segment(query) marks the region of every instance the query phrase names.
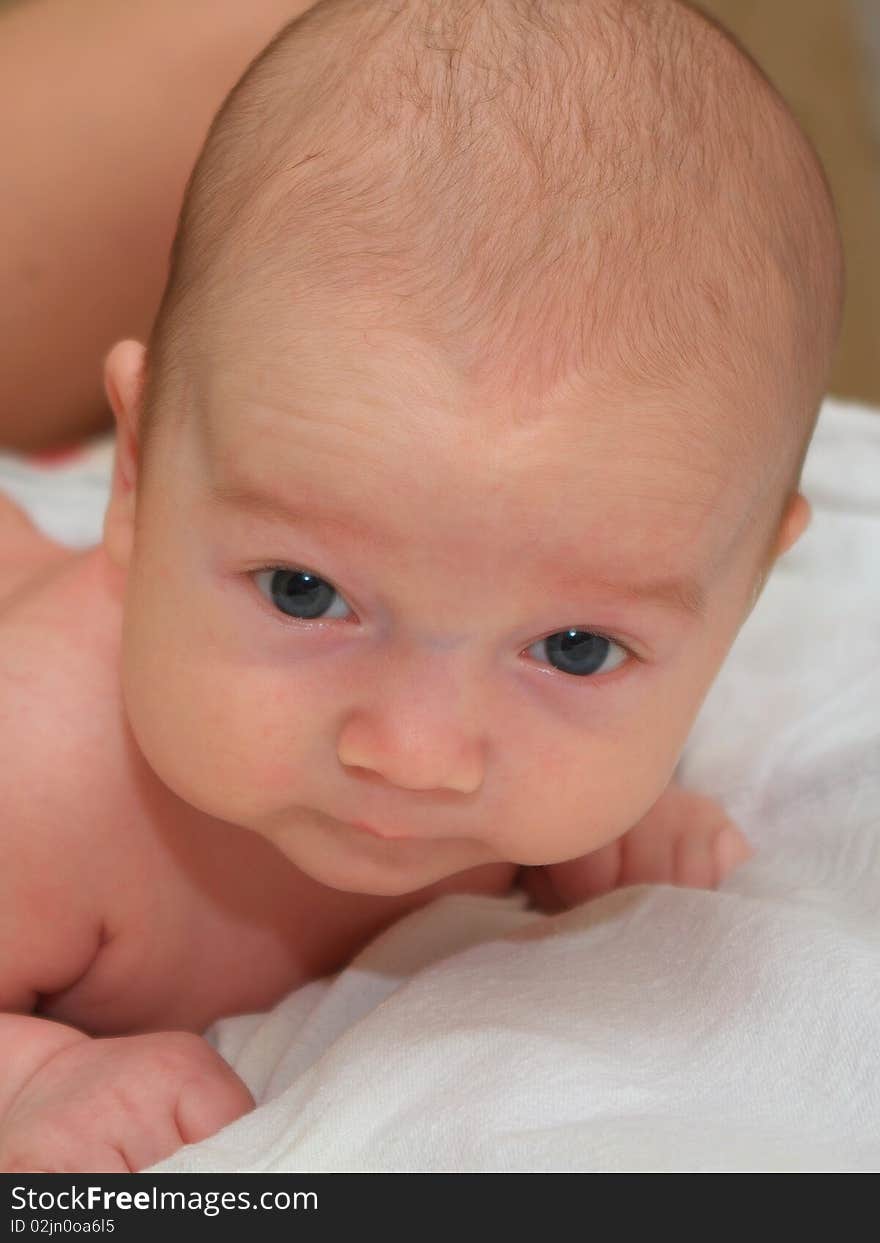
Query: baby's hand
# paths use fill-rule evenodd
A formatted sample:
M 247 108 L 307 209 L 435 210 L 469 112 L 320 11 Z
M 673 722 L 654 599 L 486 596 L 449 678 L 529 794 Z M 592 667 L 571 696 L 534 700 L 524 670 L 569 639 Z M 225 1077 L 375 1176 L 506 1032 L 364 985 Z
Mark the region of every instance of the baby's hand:
M 253 1108 L 254 1101 L 246 1087 L 222 1059 L 201 1037 L 185 1032 L 166 1032 L 118 1038 L 82 1039 L 56 1053 L 19 1090 L 0 1121 L 0 1172 L 134 1172 L 164 1159 L 185 1144 L 203 1139 Z
M 621 837 L 591 853 L 569 861 L 524 870 L 521 882 L 539 909 L 552 914 L 612 890 L 641 883 L 662 883 L 695 888 L 715 888 L 726 876 L 755 853 L 742 833 L 715 800 L 671 784 L 643 819 Z

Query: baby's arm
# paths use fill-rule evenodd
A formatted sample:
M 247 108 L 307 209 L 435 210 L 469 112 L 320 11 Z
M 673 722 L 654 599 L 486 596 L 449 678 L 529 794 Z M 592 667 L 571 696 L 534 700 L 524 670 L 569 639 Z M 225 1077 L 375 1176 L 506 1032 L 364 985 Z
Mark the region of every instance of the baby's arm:
M 34 773 L 19 772 L 20 781 L 6 791 L 4 813 L 7 817 L 0 840 L 0 1172 L 125 1172 L 156 1163 L 186 1143 L 204 1138 L 254 1106 L 245 1086 L 204 1039 L 186 1031 L 94 1039 L 70 1026 L 35 1016 L 40 994 L 61 991 L 87 976 L 100 955 L 101 892 L 94 882 L 95 868 L 82 859 L 82 835 L 71 829 L 63 836 L 27 813 L 27 804 L 40 805 Z
M 672 782 L 642 820 L 621 837 L 584 856 L 561 863 L 523 869 L 520 882 L 540 909 L 551 914 L 617 888 L 645 883 L 712 889 L 754 853 L 741 831 L 712 798 L 684 789 Z
M 184 1145 L 207 1137 L 253 1107 L 252 1097 L 236 1075 L 202 1038 L 187 1032 L 166 1032 L 116 1038 L 92 1039 L 71 1027 L 32 1016 L 0 1014 L 0 1172 L 133 1172 L 162 1160 Z
M 46 964 L 40 969 L 34 954 L 51 953 L 53 941 L 69 927 L 65 909 L 49 911 L 32 903 L 29 920 L 23 917 L 22 896 L 30 891 L 20 861 L 14 885 L 7 868 L 0 881 L 0 954 L 0 1172 L 128 1172 L 156 1163 L 185 1144 L 207 1137 L 254 1106 L 249 1092 L 228 1066 L 202 1038 L 188 1032 L 164 1032 L 125 1037 L 93 1039 L 72 1027 L 13 1009 L 32 1009 L 38 992 L 24 981 L 46 980 L 52 973 Z M 75 959 L 56 941 L 55 952 L 45 963 L 69 970 Z M 90 952 L 79 974 L 89 971 Z

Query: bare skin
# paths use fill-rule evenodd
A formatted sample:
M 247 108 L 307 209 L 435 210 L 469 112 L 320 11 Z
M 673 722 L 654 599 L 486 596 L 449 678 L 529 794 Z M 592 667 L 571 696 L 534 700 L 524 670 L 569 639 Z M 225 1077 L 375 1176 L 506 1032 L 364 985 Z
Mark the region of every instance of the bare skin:
M 513 864 L 485 864 L 397 898 L 345 893 L 314 882 L 256 834 L 205 816 L 180 801 L 151 774 L 127 730 L 116 673 L 122 612 L 118 580 L 102 546 L 82 553 L 64 549 L 38 532 L 16 505 L 0 497 L 0 745 L 17 780 L 8 792 L 4 852 L 17 866 L 0 869 L 0 943 L 16 950 L 0 959 L 0 1045 L 6 1070 L 0 1093 L 0 1170 L 119 1171 L 141 1168 L 220 1128 L 254 1105 L 246 1089 L 203 1040 L 193 1036 L 222 1015 L 264 1009 L 306 981 L 339 968 L 382 927 L 444 892 L 505 893 L 518 872 Z M 617 885 L 652 879 L 712 886 L 749 851 L 712 800 L 674 790 L 630 835 L 627 847 L 613 843 L 584 861 L 525 871 L 525 885 L 544 909 L 557 909 Z
M 340 966 L 383 926 L 431 897 L 454 889 L 496 893 L 509 889 L 516 869 L 512 865 L 479 869 L 401 898 L 378 898 L 329 890 L 306 877 L 256 835 L 193 812 L 152 779 L 124 727 L 115 662 L 122 613 L 102 548 L 74 554 L 42 536 L 10 501 L 0 501 L 0 733 L 4 755 L 18 779 L 8 796 L 4 854 L 16 867 L 4 867 L 0 891 L 0 943 L 15 950 L 0 957 L 0 1009 L 35 1018 L 0 1017 L 0 1043 L 5 1071 L 0 1091 L 0 1169 L 109 1171 L 139 1168 L 216 1129 L 253 1105 L 246 1090 L 203 1041 L 179 1033 L 200 1031 L 222 1014 L 267 1008 L 294 987 Z M 196 1119 L 183 1129 L 173 1124 L 181 1092 L 197 1079 Z M 47 754 L 60 757 L 49 781 L 39 771 Z
M 60 856 L 57 884 L 80 890 L 75 901 L 82 915 L 89 914 L 90 934 L 76 937 L 94 951 L 85 962 L 56 906 L 44 934 L 70 944 L 70 963 L 46 965 L 29 977 L 19 948 L 19 965 L 3 963 L 3 1000 L 100 1036 L 171 1027 L 198 1032 L 222 1014 L 267 1007 L 291 988 L 339 966 L 376 930 L 437 892 L 470 887 L 461 879 L 396 899 L 342 893 L 313 882 L 255 834 L 200 814 L 169 793 L 147 769 L 127 732 L 115 669 L 122 607 L 102 548 L 58 555 L 57 548 L 34 531 L 35 558 L 46 561 L 5 596 L 1 610 L 4 751 L 15 769 L 30 756 L 65 753 L 40 816 L 42 862 L 53 830 Z M 473 891 L 504 892 L 513 881 L 513 864 L 474 870 Z M 4 900 L 20 907 L 27 896 L 20 887 L 38 883 L 20 867 Z M 33 819 L 34 793 L 19 782 L 21 805 L 12 827 Z M 100 808 L 93 798 L 78 826 L 76 812 L 94 786 L 102 790 Z M 138 878 L 135 890 L 119 885 L 125 874 Z M 13 971 L 22 977 L 11 987 Z
M 149 0 L 31 0 L 0 10 L 0 137 L 4 154 L 4 184 L 12 190 L 0 201 L 0 228 L 6 243 L 0 250 L 0 447 L 36 452 L 112 426 L 112 419 L 101 385 L 101 359 L 113 342 L 126 333 L 148 335 L 161 297 L 171 243 L 186 180 L 216 108 L 251 59 L 283 24 L 311 6 L 311 0 Z

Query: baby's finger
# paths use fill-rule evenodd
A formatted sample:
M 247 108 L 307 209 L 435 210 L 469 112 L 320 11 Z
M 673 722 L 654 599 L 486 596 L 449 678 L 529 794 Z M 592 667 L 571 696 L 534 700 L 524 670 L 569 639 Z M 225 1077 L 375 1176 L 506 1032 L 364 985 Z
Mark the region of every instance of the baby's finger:
M 548 871 L 558 892 L 567 907 L 583 901 L 600 896 L 620 886 L 623 862 L 622 839 L 616 839 L 586 855 L 563 864 L 549 866 Z
M 256 1103 L 242 1080 L 223 1062 L 217 1072 L 209 1078 L 195 1079 L 180 1090 L 175 1113 L 175 1123 L 183 1143 L 194 1143 L 213 1134 L 253 1109 Z
M 716 848 L 719 834 L 714 833 L 709 834 L 698 832 L 682 832 L 674 841 L 671 882 L 677 886 L 710 889 L 715 887 L 722 877 L 716 855 Z
M 145 1118 L 143 1124 L 126 1132 L 120 1146 L 126 1169 L 136 1172 L 149 1167 L 171 1156 L 185 1145 L 195 1143 L 212 1135 L 254 1107 L 253 1098 L 243 1083 L 224 1063 L 222 1069 L 209 1075 L 197 1077 L 179 1089 L 175 1105 L 166 1114 Z
M 631 830 L 620 839 L 622 855 L 618 885 L 622 887 L 641 884 L 676 884 L 676 837 L 661 826 L 655 826 L 644 823 Z
M 716 883 L 720 883 L 727 875 L 754 856 L 755 851 L 741 831 L 731 823 L 721 831 L 715 842 L 714 854 L 717 878 Z

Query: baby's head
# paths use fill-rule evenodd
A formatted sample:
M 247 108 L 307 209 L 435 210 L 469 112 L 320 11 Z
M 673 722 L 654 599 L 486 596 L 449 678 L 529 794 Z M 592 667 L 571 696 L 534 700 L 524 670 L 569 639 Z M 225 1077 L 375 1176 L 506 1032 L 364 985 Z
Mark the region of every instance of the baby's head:
M 149 349 L 121 342 L 107 358 L 107 387 L 120 427 L 104 547 L 125 600 L 122 679 L 129 722 L 146 760 L 170 789 L 199 810 L 262 833 L 315 879 L 343 889 L 397 894 L 486 861 L 544 864 L 580 855 L 622 834 L 648 810 L 669 782 L 696 714 L 771 566 L 805 529 L 810 509 L 798 492 L 800 469 L 826 383 L 840 312 L 843 266 L 832 204 L 817 160 L 783 103 L 755 65 L 708 19 L 670 0 L 324 0 L 279 35 L 235 88 L 215 121 L 186 193 L 169 282 Z

